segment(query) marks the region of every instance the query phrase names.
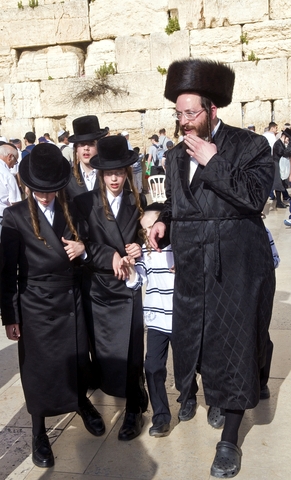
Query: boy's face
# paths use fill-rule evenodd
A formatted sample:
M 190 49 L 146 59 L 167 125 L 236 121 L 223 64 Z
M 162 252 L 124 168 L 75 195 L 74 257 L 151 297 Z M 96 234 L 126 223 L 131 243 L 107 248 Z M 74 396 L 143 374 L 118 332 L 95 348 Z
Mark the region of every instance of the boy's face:
M 156 221 L 159 214 L 159 212 L 155 211 L 149 211 L 145 212 L 141 220 L 140 221 L 142 227 L 145 231 L 146 232 L 146 236 L 149 237 L 151 230 L 151 229 L 153 225 Z

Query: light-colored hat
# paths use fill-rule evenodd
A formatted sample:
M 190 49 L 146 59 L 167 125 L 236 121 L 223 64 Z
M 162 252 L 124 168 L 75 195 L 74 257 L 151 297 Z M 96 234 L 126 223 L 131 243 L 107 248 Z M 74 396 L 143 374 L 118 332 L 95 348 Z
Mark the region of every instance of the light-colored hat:
M 124 131 L 120 134 L 125 137 L 129 135 L 130 134 L 126 131 Z

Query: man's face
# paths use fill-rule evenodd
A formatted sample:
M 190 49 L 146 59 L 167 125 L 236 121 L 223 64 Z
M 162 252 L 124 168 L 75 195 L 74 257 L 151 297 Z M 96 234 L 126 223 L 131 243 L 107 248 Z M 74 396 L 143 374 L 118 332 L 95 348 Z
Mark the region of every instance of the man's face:
M 12 147 L 5 146 L 8 152 L 8 153 L 3 159 L 9 168 L 12 169 L 18 162 L 18 151 Z
M 277 125 L 270 128 L 271 133 L 272 132 L 276 135 L 278 132 L 278 126 Z
M 186 93 L 178 96 L 176 104 L 176 110 L 177 114 L 182 114 L 179 119 L 180 128 L 183 135 L 187 135 L 192 134 L 196 135 L 202 138 L 206 138 L 208 135 L 207 116 L 207 112 L 202 108 L 201 103 L 201 97 L 198 95 L 190 93 Z M 195 118 L 188 120 L 184 114 L 193 114 L 199 112 Z

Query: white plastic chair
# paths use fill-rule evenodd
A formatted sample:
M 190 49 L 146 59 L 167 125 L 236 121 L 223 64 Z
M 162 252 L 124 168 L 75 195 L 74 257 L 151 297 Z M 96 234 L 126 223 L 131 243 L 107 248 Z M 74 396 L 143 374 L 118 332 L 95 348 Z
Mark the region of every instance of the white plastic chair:
M 165 175 L 155 175 L 148 177 L 149 190 L 150 190 L 151 197 L 153 202 L 163 202 L 166 200 L 165 187 Z

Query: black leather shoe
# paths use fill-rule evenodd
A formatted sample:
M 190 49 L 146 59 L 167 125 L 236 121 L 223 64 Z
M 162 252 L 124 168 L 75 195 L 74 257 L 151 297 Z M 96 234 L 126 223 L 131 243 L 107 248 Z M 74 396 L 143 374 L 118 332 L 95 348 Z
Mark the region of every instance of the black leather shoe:
M 276 204 L 276 208 L 287 208 L 287 205 L 283 204 L 285 203 L 280 202 Z
M 181 405 L 181 407 L 178 413 L 178 419 L 181 421 L 188 421 L 192 419 L 195 416 L 196 412 L 197 405 L 198 404 L 194 403 L 187 402 L 185 407 L 183 409 Z
M 225 415 L 223 414 L 222 413 L 220 408 L 218 407 L 214 407 L 210 406 L 208 410 L 207 418 L 208 422 L 208 424 L 212 426 L 214 428 L 218 429 L 224 426 L 225 420 Z
M 100 414 L 97 410 L 92 404 L 88 398 L 86 398 L 86 402 L 81 406 L 79 407 L 79 411 L 77 412 L 81 417 L 83 421 L 85 427 L 92 435 L 97 436 L 102 436 L 105 432 L 105 425 L 103 420 Z
M 270 398 L 270 391 L 268 385 L 263 386 L 260 392 L 260 399 L 266 399 Z
M 47 434 L 42 434 L 37 436 L 33 436 L 32 441 L 32 460 L 35 465 L 41 468 L 49 468 L 54 466 L 54 458 Z
M 151 428 L 150 426 L 149 433 L 149 435 L 152 436 L 157 437 L 161 437 L 165 436 L 169 433 L 170 429 L 170 424 L 168 423 L 165 423 L 161 424 L 153 424 Z
M 141 409 L 139 413 L 134 413 L 126 412 L 125 415 L 123 423 L 119 431 L 118 435 L 118 439 L 124 441 L 128 441 L 133 439 L 140 435 L 144 422 Z

